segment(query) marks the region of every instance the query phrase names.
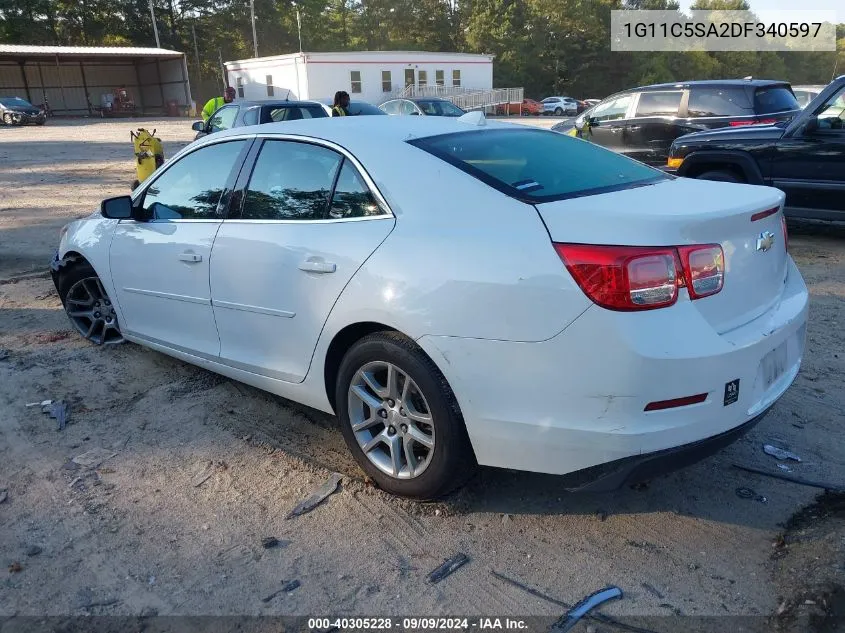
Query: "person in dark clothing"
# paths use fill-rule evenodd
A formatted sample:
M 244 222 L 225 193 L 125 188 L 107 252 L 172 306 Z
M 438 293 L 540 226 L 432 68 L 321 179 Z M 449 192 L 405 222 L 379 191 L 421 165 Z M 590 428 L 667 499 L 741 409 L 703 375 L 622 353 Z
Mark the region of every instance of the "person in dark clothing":
M 349 110 L 348 110 L 350 102 L 350 97 L 348 93 L 344 91 L 339 91 L 335 93 L 332 111 L 332 117 L 346 116 L 350 116 Z

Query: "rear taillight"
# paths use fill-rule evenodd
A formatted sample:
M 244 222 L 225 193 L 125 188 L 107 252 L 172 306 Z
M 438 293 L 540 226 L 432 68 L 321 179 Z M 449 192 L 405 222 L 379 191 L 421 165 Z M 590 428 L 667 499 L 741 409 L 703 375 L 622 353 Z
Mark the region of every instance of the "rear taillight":
M 788 252 L 788 231 L 787 224 L 785 216 L 782 216 L 781 219 L 782 230 L 784 242 L 784 247 Z
M 680 287 L 687 287 L 691 299 L 698 299 L 715 294 L 721 290 L 724 282 L 724 259 L 721 247 L 717 244 L 679 247 L 645 247 L 565 244 L 555 243 L 554 248 L 579 286 L 594 303 L 611 310 L 626 311 L 655 309 L 673 305 L 677 300 Z
M 681 260 L 686 285 L 691 299 L 698 299 L 718 293 L 723 288 L 725 267 L 722 248 L 718 245 L 707 245 L 703 246 L 683 246 L 678 248 Z

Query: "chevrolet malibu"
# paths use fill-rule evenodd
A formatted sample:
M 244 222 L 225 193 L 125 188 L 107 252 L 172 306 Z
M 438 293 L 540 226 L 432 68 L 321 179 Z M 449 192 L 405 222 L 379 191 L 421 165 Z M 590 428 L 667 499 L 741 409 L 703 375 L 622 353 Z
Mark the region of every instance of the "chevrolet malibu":
M 104 200 L 99 213 L 65 226 L 51 270 L 67 315 L 82 335 L 97 345 L 131 341 L 337 416 L 343 436 L 362 469 L 385 490 L 414 498 L 434 498 L 461 484 L 478 464 L 572 476 L 573 487 L 612 488 L 698 458 L 730 442 L 755 424 L 785 392 L 797 374 L 803 353 L 808 304 L 807 289 L 787 250 L 782 193 L 772 188 L 676 178 L 584 141 L 546 131 L 487 121 L 478 113 L 455 119 L 436 117 L 359 117 L 307 120 L 229 130 L 190 144 L 129 196 Z

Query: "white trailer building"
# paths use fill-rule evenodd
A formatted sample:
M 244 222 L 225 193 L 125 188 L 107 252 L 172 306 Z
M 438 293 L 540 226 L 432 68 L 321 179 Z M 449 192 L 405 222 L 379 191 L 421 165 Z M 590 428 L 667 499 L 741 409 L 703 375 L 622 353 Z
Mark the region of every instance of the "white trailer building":
M 161 114 L 168 110 L 168 103 L 174 103 L 181 112 L 191 107 L 192 101 L 185 54 L 163 49 L 123 47 L 72 47 L 16 45 L 0 44 L 0 97 L 21 97 L 35 104 L 48 104 L 52 114 L 78 116 L 95 114 L 101 106 L 102 96 L 123 86 L 134 98 L 138 113 Z
M 310 99 L 331 99 L 338 90 L 346 90 L 353 100 L 362 100 L 376 105 L 412 87 L 409 91 L 419 94 L 454 94 L 465 90 L 490 91 L 493 86 L 493 55 L 409 51 L 364 51 L 366 52 L 300 53 L 227 62 L 225 66 L 229 84 L 236 89 L 239 99 L 254 100 L 265 100 L 269 98 Z

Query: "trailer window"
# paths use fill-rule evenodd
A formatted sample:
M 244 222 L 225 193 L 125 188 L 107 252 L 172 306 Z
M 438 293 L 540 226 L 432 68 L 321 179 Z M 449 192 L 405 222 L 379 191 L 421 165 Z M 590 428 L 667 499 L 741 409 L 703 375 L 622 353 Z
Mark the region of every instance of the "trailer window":
M 362 91 L 361 71 L 354 70 L 350 71 L 351 87 L 351 93 L 361 93 Z
M 266 83 L 267 91 L 267 96 L 270 97 L 274 96 L 274 92 L 273 79 L 272 75 L 267 75 L 265 79 Z
M 382 77 L 382 91 L 385 93 L 390 93 L 392 90 L 392 82 L 391 71 L 382 71 L 381 75 Z

